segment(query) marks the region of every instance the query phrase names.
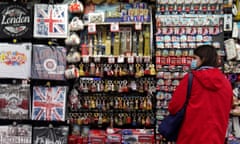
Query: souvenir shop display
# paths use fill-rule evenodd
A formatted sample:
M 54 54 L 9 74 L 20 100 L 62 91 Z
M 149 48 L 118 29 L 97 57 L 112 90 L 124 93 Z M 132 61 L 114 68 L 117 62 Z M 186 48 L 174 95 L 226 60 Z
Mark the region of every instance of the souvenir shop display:
M 30 43 L 8 44 L 10 43 L 0 43 L 0 58 L 1 56 L 0 63 L 0 78 L 4 78 L 29 79 L 31 76 L 31 60 L 32 54 L 31 56 L 32 50 L 32 44 Z
M 192 59 L 193 53 L 193 49 L 200 45 L 206 44 L 210 44 L 214 46 L 218 49 L 219 54 L 223 55 L 222 54 L 224 50 L 223 37 L 224 39 L 223 31 L 224 20 L 222 16 L 223 12 L 223 1 L 219 0 L 213 1 L 194 1 L 190 0 L 184 1 L 175 1 L 165 0 L 161 1 L 156 1 L 156 12 L 155 16 L 156 22 L 156 27 L 155 40 L 156 46 L 155 53 L 156 69 L 157 73 L 156 76 L 157 80 L 156 85 L 157 92 L 156 93 L 156 121 L 157 119 L 156 128 L 156 134 L 157 132 L 158 126 L 164 118 L 168 113 L 167 106 L 168 108 L 168 102 L 171 98 L 172 94 L 179 82 L 186 72 L 190 71 L 190 63 Z M 156 135 L 157 143 L 166 142 L 165 138 L 161 138 Z
M 68 66 L 64 74 L 68 80 L 73 81 L 73 87 L 69 90 L 68 101 L 68 119 L 72 128 L 72 132 L 69 138 L 69 143 L 73 143 L 77 141 L 87 141 L 82 134 L 82 129 L 86 129 L 85 126 L 89 126 L 89 131 L 88 136 L 89 142 L 101 141 L 102 143 L 109 142 L 127 142 L 129 138 L 129 143 L 133 137 L 137 141 L 141 142 L 141 138 L 136 138 L 139 136 L 123 136 L 120 132 L 126 127 L 130 128 L 129 132 L 138 128 L 144 128 L 152 130 L 155 125 L 154 106 L 154 100 L 155 84 L 154 77 L 156 74 L 154 62 L 152 60 L 152 55 L 153 49 L 151 44 L 152 40 L 152 28 L 151 9 L 145 2 L 127 3 L 121 2 L 110 5 L 102 5 L 86 4 L 84 13 L 81 15 L 70 12 L 73 16 L 70 20 L 70 24 L 76 17 L 84 22 L 84 29 L 72 30 L 71 34 L 64 40 L 68 48 L 67 61 Z M 115 135 L 110 135 L 106 137 L 106 128 L 119 128 L 119 133 Z M 152 132 L 149 136 L 152 144 L 154 135 Z M 71 42 L 68 40 L 74 40 Z
M 33 19 L 32 18 L 32 9 L 29 5 L 23 4 L 1 4 L 0 7 L 0 12 L 1 14 L 0 19 L 1 23 L 0 28 L 0 38 L 31 38 L 32 36 L 32 27 L 33 29 L 32 23 Z
M 233 104 L 232 109 L 230 113 L 229 125 L 227 133 L 227 140 L 229 144 L 232 144 L 239 143 L 240 138 L 240 134 L 239 105 L 239 87 L 240 89 L 239 80 L 240 67 L 239 62 L 240 58 L 239 47 L 239 18 L 240 14 L 239 7 L 239 0 L 235 0 L 228 4 L 231 11 L 225 12 L 224 20 L 230 20 L 225 22 L 225 27 L 230 29 L 230 31 L 229 32 L 226 28 L 225 31 L 226 31 L 224 37 L 225 55 L 226 59 L 223 62 L 223 71 L 226 75 L 226 76 L 232 84 L 233 90 Z
M 240 139 L 239 100 L 239 79 L 240 67 L 239 62 L 240 58 L 239 31 L 239 0 L 233 2 L 222 0 L 160 0 L 150 1 L 82 0 L 70 0 L 66 1 L 58 0 L 47 1 L 43 0 L 32 0 L 20 1 L 0 1 L 0 80 L 0 122 L 4 122 L 0 127 L 0 143 L 12 143 L 17 142 L 24 144 L 34 143 L 38 144 L 59 143 L 63 144 L 90 143 L 125 143 L 164 144 L 169 142 L 158 134 L 158 126 L 168 113 L 167 107 L 173 92 L 183 77 L 190 69 L 194 47 L 205 44 L 211 44 L 217 48 L 223 62 L 222 70 L 234 85 L 234 104 L 231 116 L 228 134 L 228 140 L 233 143 Z M 11 125 L 12 120 L 18 124 Z M 27 122 L 24 124 L 17 123 L 21 121 Z

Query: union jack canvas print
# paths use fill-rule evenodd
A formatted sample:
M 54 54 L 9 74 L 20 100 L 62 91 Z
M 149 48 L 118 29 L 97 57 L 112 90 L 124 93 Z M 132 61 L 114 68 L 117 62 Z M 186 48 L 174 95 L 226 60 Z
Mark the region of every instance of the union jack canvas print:
M 42 86 L 34 86 L 33 89 L 33 93 L 32 112 L 32 119 L 35 120 L 55 121 L 65 121 L 65 117 L 66 99 L 67 87 L 65 86 L 46 87 Z
M 34 11 L 34 37 L 47 38 L 66 38 L 68 34 L 68 8 L 66 4 L 57 4 L 53 5 L 45 4 L 35 4 Z

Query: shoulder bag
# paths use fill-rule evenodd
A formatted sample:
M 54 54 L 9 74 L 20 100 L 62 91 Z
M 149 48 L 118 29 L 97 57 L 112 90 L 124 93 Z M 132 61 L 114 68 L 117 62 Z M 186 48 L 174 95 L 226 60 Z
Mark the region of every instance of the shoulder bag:
M 179 131 L 180 128 L 182 124 L 182 122 L 184 118 L 185 112 L 189 99 L 191 93 L 191 89 L 192 85 L 193 74 L 191 72 L 189 73 L 188 82 L 187 95 L 186 100 L 183 107 L 174 115 L 171 115 L 171 114 L 165 117 L 159 125 L 158 130 L 161 135 L 169 141 L 176 141 Z

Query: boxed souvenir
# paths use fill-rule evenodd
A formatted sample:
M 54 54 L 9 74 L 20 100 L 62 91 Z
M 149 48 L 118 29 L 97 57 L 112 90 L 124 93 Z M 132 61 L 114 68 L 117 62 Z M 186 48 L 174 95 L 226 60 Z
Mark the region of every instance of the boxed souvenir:
M 122 132 L 122 143 L 125 144 L 131 143 L 146 144 L 154 144 L 154 134 L 153 129 L 123 129 Z

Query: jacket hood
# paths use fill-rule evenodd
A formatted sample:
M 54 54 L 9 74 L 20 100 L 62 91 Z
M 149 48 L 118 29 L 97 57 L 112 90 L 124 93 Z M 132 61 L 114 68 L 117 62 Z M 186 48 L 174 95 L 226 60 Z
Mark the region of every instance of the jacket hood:
M 195 79 L 198 80 L 199 83 L 204 87 L 210 90 L 215 91 L 221 88 L 222 86 L 222 84 L 220 83 L 224 82 L 223 77 L 224 79 L 224 76 L 222 72 L 217 68 L 211 68 L 209 69 L 195 70 L 192 72 Z

